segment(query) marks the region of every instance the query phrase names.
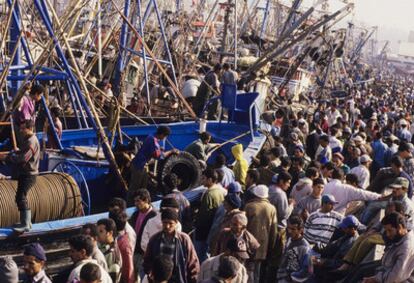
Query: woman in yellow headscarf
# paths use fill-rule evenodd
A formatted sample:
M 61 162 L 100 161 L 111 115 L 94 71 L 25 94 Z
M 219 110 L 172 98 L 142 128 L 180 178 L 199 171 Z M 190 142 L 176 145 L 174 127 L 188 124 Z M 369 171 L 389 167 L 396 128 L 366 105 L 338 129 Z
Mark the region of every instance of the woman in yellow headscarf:
M 233 146 L 231 150 L 236 162 L 233 168 L 233 171 L 235 176 L 235 180 L 237 181 L 243 186 L 245 185 L 245 181 L 248 169 L 248 163 L 243 157 L 243 148 L 242 144 L 238 144 L 234 146 Z

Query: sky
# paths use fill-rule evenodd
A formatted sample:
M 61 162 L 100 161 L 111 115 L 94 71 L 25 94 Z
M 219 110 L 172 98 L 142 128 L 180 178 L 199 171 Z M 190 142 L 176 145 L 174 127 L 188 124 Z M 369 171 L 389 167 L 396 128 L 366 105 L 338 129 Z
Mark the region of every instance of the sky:
M 350 18 L 354 17 L 354 20 L 363 21 L 370 25 L 384 26 L 388 28 L 398 28 L 405 31 L 414 30 L 414 19 L 413 21 L 414 4 L 414 0 L 352 0 L 355 5 L 354 13 L 350 17 Z M 344 6 L 343 1 L 337 0 L 328 0 L 331 10 L 339 8 Z M 316 0 L 303 0 L 303 5 L 308 6 L 316 2 Z
M 354 11 L 345 20 L 347 22 L 353 21 L 357 25 L 363 24 L 366 28 L 374 26 L 378 26 L 377 38 L 380 44 L 388 39 L 391 43 L 390 47 L 395 53 L 398 49 L 399 41 L 407 41 L 409 32 L 414 30 L 414 0 L 352 0 L 355 5 Z M 333 11 L 345 6 L 342 0 L 329 0 L 330 10 Z M 303 5 L 309 6 L 316 2 L 316 0 L 304 0 Z
M 391 29 L 400 29 L 406 32 L 414 29 L 414 18 L 413 14 L 414 10 L 414 1 L 412 0 L 355 0 L 355 15 L 356 19 L 366 22 L 369 24 L 376 25 L 380 27 L 385 27 Z
M 391 48 L 393 52 L 397 52 L 399 43 L 401 41 L 407 41 L 409 32 L 414 30 L 414 0 L 346 0 L 349 2 L 353 2 L 355 6 L 354 10 L 345 20 L 341 22 L 341 26 L 347 25 L 347 22 L 353 22 L 359 27 L 362 23 L 366 29 L 373 26 L 378 26 L 377 38 L 380 46 L 384 44 L 385 40 L 389 40 L 391 44 Z M 330 11 L 335 11 L 345 6 L 344 0 L 329 0 Z M 300 8 L 304 9 L 311 6 L 319 0 L 303 0 Z M 294 0 L 276 0 L 280 3 L 290 6 Z M 263 7 L 264 7 L 267 0 L 259 0 Z M 258 0 L 247 0 L 252 3 Z M 213 2 L 215 0 L 207 0 Z M 238 0 L 240 4 L 242 0 Z
M 348 21 L 354 20 L 357 22 L 362 22 L 366 23 L 367 27 L 376 26 L 392 31 L 399 30 L 406 34 L 405 38 L 400 40 L 406 40 L 410 30 L 414 30 L 414 0 L 346 0 L 349 2 L 353 2 L 355 5 L 354 12 L 347 17 Z M 344 0 L 328 0 L 331 12 L 344 7 Z M 302 0 L 301 8 L 303 9 L 311 6 L 319 0 Z M 268 0 L 247 0 L 251 4 L 257 1 L 262 4 L 260 6 L 264 7 L 267 1 Z M 288 6 L 292 5 L 293 0 L 275 0 Z M 216 0 L 206 0 L 213 3 Z M 244 1 L 238 0 L 239 4 Z M 191 0 L 183 0 L 187 2 Z M 202 0 L 194 0 L 198 2 Z

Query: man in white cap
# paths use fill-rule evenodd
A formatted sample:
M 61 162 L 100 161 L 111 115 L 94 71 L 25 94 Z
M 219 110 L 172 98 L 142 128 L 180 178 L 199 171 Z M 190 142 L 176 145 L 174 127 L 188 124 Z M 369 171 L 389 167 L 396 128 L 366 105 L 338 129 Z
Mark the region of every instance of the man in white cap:
M 357 166 L 351 169 L 350 174 L 355 174 L 358 178 L 358 184 L 360 188 L 365 189 L 369 186 L 370 178 L 370 171 L 369 171 L 372 160 L 369 155 L 365 154 L 359 158 L 360 165 Z
M 268 251 L 273 251 L 277 233 L 277 225 L 276 208 L 268 201 L 268 187 L 264 185 L 258 185 L 251 189 L 251 191 L 253 198 L 246 203 L 245 210 L 248 220 L 247 229 L 258 241 L 260 245 L 256 252 L 254 260 L 255 260 L 254 283 L 259 282 L 262 273 L 264 274 L 264 268 L 263 264 L 268 257 Z

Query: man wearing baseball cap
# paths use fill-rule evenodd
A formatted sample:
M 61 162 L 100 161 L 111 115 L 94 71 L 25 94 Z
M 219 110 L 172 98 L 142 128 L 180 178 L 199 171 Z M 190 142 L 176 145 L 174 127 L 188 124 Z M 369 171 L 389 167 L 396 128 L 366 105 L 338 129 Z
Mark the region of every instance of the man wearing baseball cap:
M 305 232 L 304 237 L 309 243 L 324 247 L 330 240 L 336 228 L 342 220 L 343 216 L 339 213 L 333 210 L 334 205 L 338 203 L 333 195 L 326 194 L 322 196 L 322 204 L 320 209 L 312 213 L 307 220 L 305 226 Z
M 227 186 L 228 195 L 229 194 L 236 194 L 240 196 L 241 192 L 242 192 L 242 188 L 240 183 L 236 181 L 232 182 Z
M 32 243 L 24 246 L 23 257 L 23 269 L 27 277 L 24 283 L 50 283 L 52 282 L 47 276 L 44 269 L 47 260 L 45 252 L 42 246 L 38 243 Z
M 217 239 L 221 231 L 225 228 L 229 228 L 231 223 L 232 217 L 236 214 L 241 213 L 240 208 L 242 204 L 242 201 L 239 195 L 233 193 L 231 194 L 227 194 L 223 203 L 219 208 L 216 213 L 212 226 L 209 232 L 208 238 L 208 242 L 210 253 L 216 249 Z M 223 213 L 218 214 L 219 210 L 223 209 Z
M 374 215 L 381 209 L 385 209 L 388 202 L 395 201 L 399 202 L 403 205 L 404 213 L 407 217 L 407 221 L 410 225 L 413 223 L 414 203 L 409 198 L 407 193 L 409 185 L 409 179 L 402 177 L 397 177 L 393 183 L 388 186 L 392 191 L 391 197 L 388 201 L 386 200 L 375 202 L 371 202 L 365 209 L 361 218 L 361 222 L 364 224 L 368 224 Z
M 343 262 L 343 259 L 347 253 L 351 248 L 353 244 L 359 235 L 357 230 L 361 225 L 357 218 L 353 215 L 349 215 L 342 219 L 342 220 L 338 227 L 345 234 L 336 240 L 330 242 L 325 248 L 321 250 L 321 259 L 314 263 L 315 269 L 317 276 L 321 278 L 325 277 L 327 271 L 331 271 L 341 266 Z

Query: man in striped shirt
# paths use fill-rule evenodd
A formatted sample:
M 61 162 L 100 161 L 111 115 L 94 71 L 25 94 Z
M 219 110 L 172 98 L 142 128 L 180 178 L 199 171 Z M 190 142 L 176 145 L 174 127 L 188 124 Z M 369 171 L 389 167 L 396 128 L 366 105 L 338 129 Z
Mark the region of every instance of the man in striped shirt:
M 335 229 L 342 220 L 343 216 L 339 213 L 333 210 L 334 205 L 337 203 L 333 195 L 326 194 L 322 196 L 322 204 L 321 209 L 314 212 L 310 215 L 306 222 L 305 227 L 305 232 L 304 236 L 307 241 L 311 244 L 321 247 L 325 246 L 329 241 L 334 232 Z

